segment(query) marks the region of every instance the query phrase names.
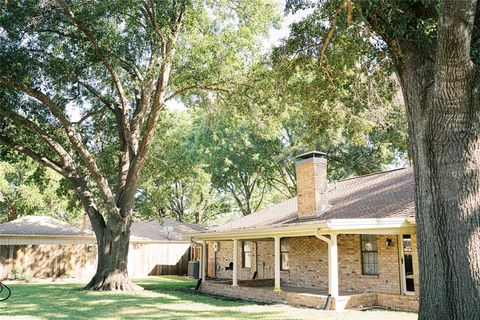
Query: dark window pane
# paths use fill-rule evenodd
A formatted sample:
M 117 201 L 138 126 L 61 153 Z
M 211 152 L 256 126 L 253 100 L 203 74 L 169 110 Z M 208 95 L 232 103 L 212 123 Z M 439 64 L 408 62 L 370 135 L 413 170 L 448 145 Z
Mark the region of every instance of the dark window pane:
M 375 235 L 361 235 L 361 239 L 362 261 L 362 273 L 368 275 L 378 275 L 378 262 L 377 243 Z

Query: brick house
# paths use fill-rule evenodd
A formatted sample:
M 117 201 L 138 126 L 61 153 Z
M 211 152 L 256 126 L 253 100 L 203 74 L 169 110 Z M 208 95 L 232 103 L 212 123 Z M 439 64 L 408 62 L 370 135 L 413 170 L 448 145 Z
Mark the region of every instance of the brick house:
M 418 262 L 416 244 L 413 171 L 409 168 L 400 169 L 348 179 L 332 183 L 327 182 L 327 162 L 325 153 L 313 151 L 298 156 L 296 160 L 297 186 L 298 193 L 296 197 L 241 218 L 202 232 L 189 234 L 193 241 L 203 245 L 200 273 L 202 278 L 201 291 L 249 300 L 281 303 L 320 308 L 341 309 L 378 306 L 415 311 L 418 307 Z

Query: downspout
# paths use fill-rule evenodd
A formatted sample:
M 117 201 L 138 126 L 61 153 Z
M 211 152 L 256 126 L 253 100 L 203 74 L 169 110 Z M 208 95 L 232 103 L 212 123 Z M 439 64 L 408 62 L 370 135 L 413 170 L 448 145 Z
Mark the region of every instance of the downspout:
M 314 231 L 314 235 L 319 239 L 325 242 L 330 245 L 331 243 L 331 239 L 326 237 L 325 236 L 320 234 L 320 229 L 315 229 Z
M 195 240 L 192 238 L 191 237 L 190 241 L 196 244 L 201 245 L 201 241 Z
M 256 280 L 254 279 L 258 278 L 258 241 L 255 241 L 255 271 L 253 276 L 253 280 Z

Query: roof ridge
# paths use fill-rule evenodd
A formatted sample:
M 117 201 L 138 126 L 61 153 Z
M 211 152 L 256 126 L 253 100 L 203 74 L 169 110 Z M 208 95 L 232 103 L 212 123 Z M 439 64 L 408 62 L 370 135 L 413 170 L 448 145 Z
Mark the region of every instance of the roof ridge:
M 335 181 L 338 183 L 341 182 L 357 179 L 366 177 L 371 176 L 389 173 L 396 171 L 404 170 L 410 168 L 409 166 L 404 166 L 406 167 L 401 167 L 383 171 L 379 172 L 375 172 L 358 176 L 356 176 L 339 180 L 336 180 L 331 182 L 329 183 L 335 183 Z

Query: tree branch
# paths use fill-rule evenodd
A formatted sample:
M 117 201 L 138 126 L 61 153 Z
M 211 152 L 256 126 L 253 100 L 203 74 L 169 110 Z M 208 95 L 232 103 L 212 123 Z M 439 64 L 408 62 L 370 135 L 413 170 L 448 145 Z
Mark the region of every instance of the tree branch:
M 437 40 L 437 61 L 436 68 L 445 63 L 450 66 L 467 70 L 473 67 L 470 55 L 470 49 L 475 18 L 476 8 L 476 0 L 464 0 L 460 1 L 450 0 L 442 1 L 443 7 L 439 16 L 437 30 L 438 37 Z
M 90 92 L 93 95 L 99 99 L 104 105 L 109 107 L 111 109 L 110 110 L 114 111 L 113 107 L 116 106 L 116 102 L 103 95 L 96 89 L 92 86 L 83 80 L 78 78 L 77 82 Z
M 465 0 L 459 1 L 451 0 L 447 0 L 442 2 L 437 29 L 437 45 L 435 65 L 435 100 L 445 105 L 449 105 L 460 108 L 470 107 L 470 102 L 465 100 L 471 99 L 471 81 L 474 77 L 475 67 L 471 58 L 470 51 L 471 47 L 472 33 L 474 27 L 476 8 L 476 0 Z
M 79 178 L 73 171 L 63 169 L 61 164 L 42 155 L 20 144 L 14 142 L 5 137 L 0 136 L 0 144 L 5 146 L 27 156 L 43 166 L 45 166 L 53 170 L 66 178 L 69 183 L 73 186 L 89 217 L 92 222 L 92 226 L 99 240 L 102 239 L 103 234 L 103 230 L 105 227 L 105 221 L 103 217 L 99 212 L 97 206 L 94 201 L 93 196 L 87 187 L 87 184 L 84 179 Z
M 265 194 L 266 189 L 267 187 L 267 183 L 264 182 L 264 185 L 261 192 L 261 197 L 258 202 L 256 206 L 255 207 L 253 212 L 256 212 L 261 205 L 263 201 Z
M 175 47 L 178 35 L 184 19 L 186 11 L 186 4 L 183 0 L 183 4 L 178 16 L 175 20 L 175 24 L 172 28 L 172 32 L 171 37 L 165 45 L 163 60 L 161 65 L 159 78 L 156 85 L 150 113 L 148 117 L 142 137 L 138 147 L 138 151 L 131 163 L 126 180 L 132 182 L 131 185 L 134 186 L 139 177 L 140 171 L 144 164 L 149 150 L 153 141 L 157 121 L 165 102 L 164 97 L 168 84 L 171 69 L 175 52 Z M 126 186 L 125 190 L 119 199 L 126 207 L 126 211 L 133 210 L 133 202 L 128 200 L 134 198 L 136 190 L 130 186 Z
M 101 173 L 95 160 L 84 144 L 79 133 L 73 128 L 61 109 L 54 101 L 38 90 L 29 87 L 4 76 L 0 76 L 0 84 L 16 89 L 41 102 L 49 109 L 52 114 L 60 123 L 64 129 L 70 142 L 80 154 L 91 176 L 96 183 L 105 202 L 113 208 L 116 207 L 113 195 L 106 179 Z
M 66 2 L 62 0 L 57 0 L 60 6 L 69 20 L 82 32 L 93 47 L 98 57 L 102 62 L 111 76 L 119 97 L 120 97 L 121 107 L 115 109 L 117 123 L 119 127 L 119 132 L 122 151 L 122 155 L 121 159 L 122 165 L 128 165 L 129 159 L 130 158 L 129 154 L 132 149 L 128 109 L 128 100 L 120 78 L 112 64 L 108 60 L 94 35 L 88 27 L 81 21 L 77 18 Z
M 82 117 L 77 121 L 71 123 L 79 125 L 87 119 L 94 116 L 98 114 L 104 114 L 107 109 L 108 111 L 109 107 L 106 105 L 103 106 L 103 107 L 98 110 L 97 110 L 90 112 L 89 112 Z
M 35 123 L 13 112 L 1 109 L 0 114 L 8 118 L 18 125 L 24 127 L 28 129 L 51 147 L 62 160 L 64 164 L 64 166 L 74 168 L 74 162 L 70 155 L 64 148 L 61 144 L 56 141 L 51 137 Z
M 154 86 L 154 75 L 157 63 L 159 58 L 160 51 L 157 47 L 152 49 L 147 70 L 144 83 L 143 84 L 141 92 L 141 99 L 134 112 L 131 122 L 132 146 L 135 155 L 138 151 L 138 147 L 140 136 L 141 130 L 143 125 L 149 108 L 151 104 L 152 93 Z
M 181 89 L 175 91 L 165 98 L 164 101 L 166 102 L 183 93 L 192 90 L 201 90 L 214 91 L 228 93 L 232 93 L 232 90 L 231 90 L 224 88 L 219 87 L 218 84 L 212 84 L 210 85 L 204 85 L 202 86 L 196 85 L 185 87 Z
M 63 176 L 66 174 L 61 165 L 61 164 L 53 160 L 52 160 L 45 156 L 43 156 L 27 147 L 20 144 L 14 142 L 3 136 L 0 136 L 0 145 L 3 145 L 29 157 L 40 164 L 49 168 L 53 170 Z
M 117 55 L 115 55 L 119 60 L 121 62 L 126 66 L 129 67 L 139 82 L 143 82 L 144 81 L 144 77 L 142 76 L 141 72 L 134 63 L 124 58 Z

